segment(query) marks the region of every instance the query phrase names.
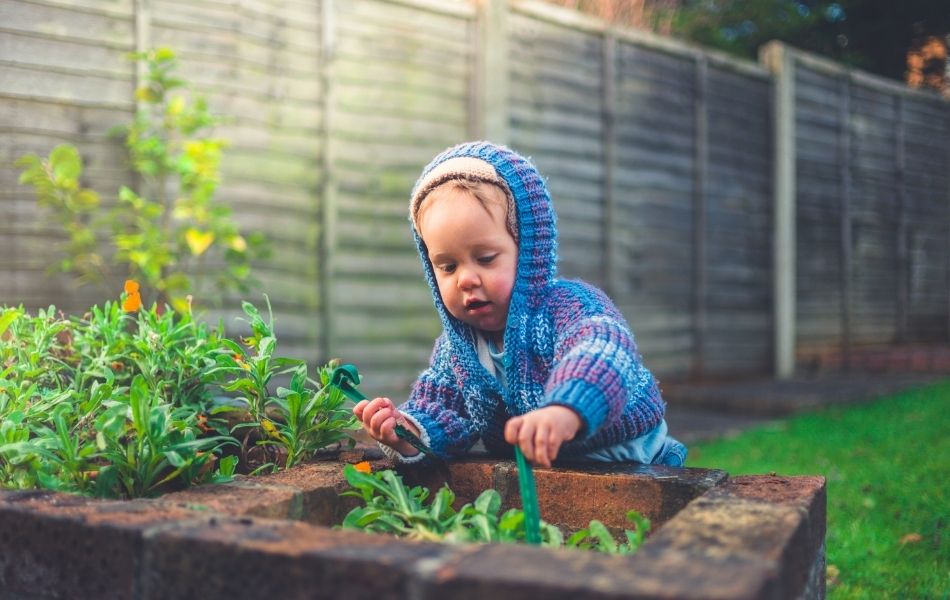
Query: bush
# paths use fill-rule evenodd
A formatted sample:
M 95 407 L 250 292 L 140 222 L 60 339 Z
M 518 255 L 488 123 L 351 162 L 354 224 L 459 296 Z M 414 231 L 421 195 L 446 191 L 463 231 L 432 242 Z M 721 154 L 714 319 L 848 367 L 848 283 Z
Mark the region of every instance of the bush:
M 80 317 L 66 317 L 51 307 L 32 317 L 21 308 L 0 307 L 0 487 L 25 489 L 35 487 L 107 497 L 152 496 L 177 487 L 229 479 L 239 466 L 245 470 L 288 468 L 324 446 L 345 440 L 356 424 L 340 392 L 325 385 L 332 364 L 321 369 L 320 382 L 309 379 L 304 361 L 273 357 L 277 339 L 252 304 L 243 303 L 254 333 L 240 345 L 195 319 L 191 312 L 151 309 L 130 311 L 137 290 L 118 302 L 106 302 Z M 270 392 L 274 376 L 290 373 L 290 387 Z M 239 393 L 222 403 L 221 390 Z
M 118 191 L 115 207 L 108 211 L 101 209 L 99 192 L 82 187 L 83 161 L 76 147 L 68 144 L 57 145 L 46 159 L 30 153 L 19 158 L 16 164 L 23 169 L 19 182 L 32 186 L 46 217 L 60 226 L 69 238 L 50 270 L 72 273 L 79 284 L 101 283 L 107 290 L 126 277 L 142 281 L 162 306 L 166 301 L 180 312 L 188 310 L 188 295 L 196 295 L 214 302 L 224 290 L 249 290 L 251 259 L 266 255 L 266 242 L 261 234 L 241 235 L 228 206 L 214 199 L 219 182 L 219 164 L 226 141 L 210 134 L 221 119 L 213 115 L 203 97 L 186 100 L 186 83 L 173 75 L 178 63 L 174 52 L 164 47 L 132 56 L 148 65 L 147 82 L 135 92 L 144 107 L 130 124 L 116 129 L 125 143 L 130 165 L 140 183 L 137 190 L 124 186 Z M 98 237 L 102 230 L 108 231 L 111 248 L 105 257 Z M 121 265 L 118 274 L 111 262 Z

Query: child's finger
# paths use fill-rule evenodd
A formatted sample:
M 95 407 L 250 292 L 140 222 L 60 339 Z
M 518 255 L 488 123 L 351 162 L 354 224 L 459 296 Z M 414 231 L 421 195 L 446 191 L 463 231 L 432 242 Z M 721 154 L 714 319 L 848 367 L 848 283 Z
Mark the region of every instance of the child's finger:
M 537 428 L 534 437 L 534 462 L 540 466 L 547 468 L 551 467 L 549 456 L 549 441 L 551 430 L 543 421 Z
M 382 426 L 386 421 L 388 419 L 395 419 L 394 411 L 387 407 L 383 407 L 374 414 L 370 420 L 370 427 L 376 432 L 381 433 Z
M 373 416 L 377 413 L 380 408 L 378 403 L 374 400 L 373 401 L 369 401 L 367 405 L 363 407 L 361 417 L 361 419 L 364 425 L 369 425 Z
M 395 432 L 395 427 L 397 423 L 396 418 L 391 417 L 382 422 L 380 426 L 380 440 L 387 444 L 392 444 L 397 443 L 399 439 Z
M 552 430 L 550 433 L 549 440 L 548 454 L 551 464 L 557 458 L 561 445 L 563 441 L 561 436 L 557 435 L 556 431 Z
M 535 458 L 535 448 L 534 448 L 536 425 L 526 418 L 523 422 L 518 432 L 518 444 L 527 460 L 534 462 Z
M 364 410 L 369 403 L 369 400 L 360 400 L 353 408 L 353 412 L 357 419 L 362 420 L 362 415 Z
M 363 420 L 366 421 L 370 420 L 378 411 L 392 407 L 391 401 L 387 398 L 375 398 L 366 405 L 363 410 Z
M 522 417 L 514 417 L 509 419 L 505 426 L 504 435 L 505 441 L 509 444 L 514 445 L 518 443 L 520 430 L 524 420 Z

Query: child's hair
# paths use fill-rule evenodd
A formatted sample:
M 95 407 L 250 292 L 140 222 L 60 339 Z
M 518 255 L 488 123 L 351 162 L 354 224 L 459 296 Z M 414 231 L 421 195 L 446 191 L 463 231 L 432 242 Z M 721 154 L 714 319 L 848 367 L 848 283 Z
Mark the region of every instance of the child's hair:
M 512 194 L 505 180 L 496 172 L 494 167 L 486 161 L 473 157 L 455 157 L 440 164 L 419 181 L 414 189 L 410 205 L 410 218 L 416 231 L 419 232 L 419 215 L 427 197 L 435 191 L 453 191 L 457 193 L 468 193 L 482 204 L 487 210 L 489 205 L 501 201 L 506 213 L 506 228 L 515 241 L 519 242 L 516 208 Z M 452 183 L 451 187 L 445 186 Z
M 443 198 L 459 195 L 465 195 L 478 201 L 483 208 L 490 214 L 490 206 L 499 206 L 506 213 L 505 225 L 508 232 L 517 243 L 518 237 L 517 227 L 514 214 L 514 205 L 502 189 L 496 184 L 465 179 L 452 179 L 435 187 L 416 208 L 413 220 L 418 232 L 420 224 L 427 209 L 435 202 Z

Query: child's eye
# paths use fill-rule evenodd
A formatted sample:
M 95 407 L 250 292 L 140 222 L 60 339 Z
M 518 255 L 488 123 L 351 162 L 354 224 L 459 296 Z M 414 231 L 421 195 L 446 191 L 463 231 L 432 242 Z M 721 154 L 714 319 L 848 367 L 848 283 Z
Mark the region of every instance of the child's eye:
M 477 259 L 480 264 L 489 264 L 499 255 L 495 254 L 494 255 L 482 256 Z
M 441 271 L 447 273 L 453 273 L 456 267 L 455 263 L 447 263 L 443 264 L 436 265 L 436 268 Z

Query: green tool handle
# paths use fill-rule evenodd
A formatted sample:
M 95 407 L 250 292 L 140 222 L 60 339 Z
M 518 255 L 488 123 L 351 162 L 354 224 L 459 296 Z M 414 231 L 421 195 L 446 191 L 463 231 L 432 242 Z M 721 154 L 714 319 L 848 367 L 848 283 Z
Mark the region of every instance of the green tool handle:
M 368 398 L 358 390 L 356 386 L 359 380 L 359 375 L 354 365 L 343 365 L 335 370 L 331 377 L 330 384 L 337 388 L 346 396 L 354 402 L 359 402 Z M 395 430 L 396 436 L 407 442 L 413 447 L 423 453 L 433 457 L 440 458 L 431 449 L 422 442 L 420 438 L 402 425 L 397 423 Z
M 396 436 L 407 442 L 422 453 L 427 454 L 431 456 L 436 457 L 435 453 L 421 441 L 421 439 L 401 424 L 397 424 L 395 430 Z
M 515 444 L 514 449 L 518 472 L 519 488 L 525 520 L 526 543 L 537 545 L 541 543 L 540 524 L 540 514 L 535 483 L 532 468 L 525 458 L 519 446 Z

